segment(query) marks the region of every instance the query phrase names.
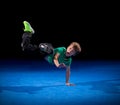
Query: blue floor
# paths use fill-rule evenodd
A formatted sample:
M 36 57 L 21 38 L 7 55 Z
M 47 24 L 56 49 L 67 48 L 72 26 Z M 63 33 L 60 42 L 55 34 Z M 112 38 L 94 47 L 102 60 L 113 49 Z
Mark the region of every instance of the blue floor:
M 73 61 L 73 63 L 71 66 L 71 73 L 70 82 L 75 84 L 75 86 L 65 86 L 65 70 L 63 69 L 58 69 L 55 67 L 43 61 L 11 61 L 7 60 L 9 61 L 0 61 L 0 105 L 120 105 L 120 61 Z

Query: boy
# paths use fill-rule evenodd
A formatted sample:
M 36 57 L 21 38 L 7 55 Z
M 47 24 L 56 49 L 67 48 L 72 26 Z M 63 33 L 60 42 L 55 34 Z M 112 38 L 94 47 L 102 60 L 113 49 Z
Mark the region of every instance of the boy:
M 81 52 L 81 47 L 79 43 L 75 42 L 70 43 L 70 44 L 67 48 L 67 49 L 64 47 L 53 48 L 53 46 L 49 43 L 40 43 L 39 46 L 31 44 L 30 42 L 32 37 L 32 34 L 36 33 L 35 32 L 33 28 L 31 27 L 30 23 L 26 22 L 28 21 L 23 21 L 24 27 L 24 33 L 22 37 L 22 41 L 21 46 L 23 51 L 26 50 L 28 50 L 33 51 L 38 50 L 43 53 L 45 54 L 45 58 L 50 64 L 54 64 L 57 68 L 65 68 L 66 70 L 66 85 L 68 86 L 75 85 L 70 83 L 69 84 L 70 72 L 70 67 L 72 60 L 72 56 L 74 56 L 79 53 Z

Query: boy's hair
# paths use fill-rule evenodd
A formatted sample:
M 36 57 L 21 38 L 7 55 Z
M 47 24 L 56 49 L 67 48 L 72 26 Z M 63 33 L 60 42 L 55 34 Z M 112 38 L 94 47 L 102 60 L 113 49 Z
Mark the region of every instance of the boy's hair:
M 77 42 L 73 42 L 69 45 L 73 45 L 73 47 L 75 51 L 75 55 L 81 52 L 81 47 L 79 43 Z

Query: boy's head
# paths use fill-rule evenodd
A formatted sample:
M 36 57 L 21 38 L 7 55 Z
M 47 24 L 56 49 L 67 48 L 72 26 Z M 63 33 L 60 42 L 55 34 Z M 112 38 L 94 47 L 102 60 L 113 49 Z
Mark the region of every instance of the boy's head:
M 81 47 L 79 43 L 77 42 L 73 42 L 67 47 L 66 56 L 70 57 L 68 56 L 73 56 L 81 52 Z

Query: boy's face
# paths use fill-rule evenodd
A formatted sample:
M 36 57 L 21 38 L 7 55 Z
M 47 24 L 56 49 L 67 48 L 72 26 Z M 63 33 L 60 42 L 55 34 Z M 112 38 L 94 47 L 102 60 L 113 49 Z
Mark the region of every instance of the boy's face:
M 66 56 L 70 57 L 68 56 L 71 56 L 75 54 L 75 49 L 74 51 L 73 45 L 70 45 L 67 47 Z

